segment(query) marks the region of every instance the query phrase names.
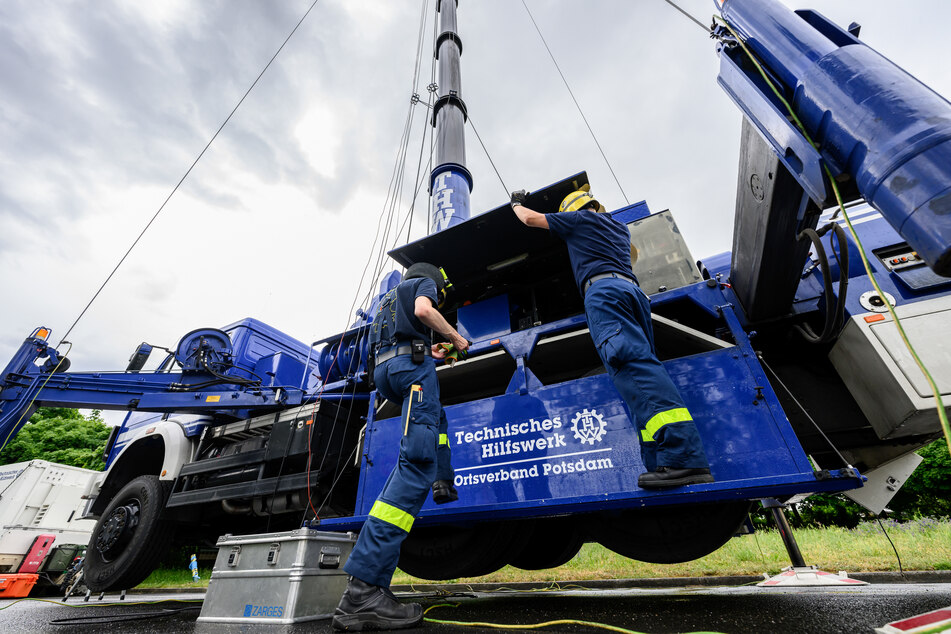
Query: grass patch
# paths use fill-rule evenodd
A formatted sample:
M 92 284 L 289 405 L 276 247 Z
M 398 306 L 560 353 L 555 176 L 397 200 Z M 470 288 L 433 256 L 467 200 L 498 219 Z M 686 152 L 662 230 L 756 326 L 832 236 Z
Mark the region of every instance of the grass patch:
M 791 564 L 780 536 L 776 530 L 765 530 L 754 534 L 735 537 L 718 550 L 700 559 L 678 564 L 653 564 L 631 560 L 616 554 L 597 543 L 586 543 L 573 560 L 558 568 L 538 571 L 524 571 L 508 566 L 490 575 L 456 580 L 460 582 L 511 582 L 524 581 L 547 582 L 570 580 L 582 581 L 596 579 L 718 576 L 775 574 Z M 898 571 L 898 563 L 894 552 L 877 523 L 868 523 L 851 530 L 837 527 L 796 529 L 794 533 L 807 564 L 815 565 L 824 570 L 857 572 Z M 885 525 L 899 553 L 904 570 L 951 570 L 951 521 L 922 520 L 915 522 Z M 394 584 L 427 583 L 398 570 L 393 580 Z
M 734 538 L 720 549 L 698 560 L 677 564 L 652 564 L 630 560 L 614 553 L 595 543 L 586 544 L 571 562 L 557 568 L 538 571 L 524 571 L 508 566 L 490 575 L 454 580 L 460 582 L 486 582 L 507 583 L 523 581 L 548 582 L 569 580 L 580 581 L 596 579 L 717 576 L 775 574 L 790 563 L 778 531 L 767 530 Z M 851 572 L 897 571 L 898 565 L 894 552 L 877 523 L 871 522 L 849 529 L 835 527 L 795 529 L 794 533 L 807 563 L 832 572 L 843 570 Z M 924 520 L 900 524 L 886 522 L 886 528 L 899 553 L 904 570 L 951 570 L 951 521 Z M 139 588 L 206 588 L 211 574 L 211 568 L 200 568 L 201 581 L 193 582 L 185 560 L 181 569 L 158 569 Z M 431 583 L 410 576 L 397 569 L 393 584 Z
M 177 569 L 163 568 L 156 569 L 138 588 L 154 588 L 158 589 L 165 588 L 190 588 L 203 589 L 207 588 L 212 571 L 211 567 L 206 568 L 200 567 L 199 571 L 200 581 L 193 581 L 192 574 L 187 567 L 188 561 L 185 561 L 181 570 Z

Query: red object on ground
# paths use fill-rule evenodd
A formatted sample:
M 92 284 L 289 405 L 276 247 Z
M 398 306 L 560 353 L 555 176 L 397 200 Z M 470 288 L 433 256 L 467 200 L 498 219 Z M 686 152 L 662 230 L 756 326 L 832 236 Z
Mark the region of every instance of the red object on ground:
M 891 622 L 884 627 L 876 629 L 876 632 L 897 633 L 930 632 L 947 631 L 940 626 L 951 628 L 951 607 L 936 610 L 899 621 Z
M 16 572 L 21 573 L 34 573 L 38 572 L 49 552 L 52 545 L 55 540 L 55 535 L 51 534 L 41 534 L 35 538 L 27 554 L 22 561 Z
M 0 573 L 0 598 L 20 598 L 28 596 L 39 576 L 38 574 L 24 573 L 4 574 Z

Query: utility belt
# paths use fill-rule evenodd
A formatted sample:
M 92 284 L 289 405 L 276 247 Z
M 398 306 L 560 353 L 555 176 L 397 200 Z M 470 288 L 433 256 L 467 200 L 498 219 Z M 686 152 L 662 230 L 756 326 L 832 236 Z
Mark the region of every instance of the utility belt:
M 405 355 L 411 355 L 413 362 L 418 364 L 423 362 L 426 357 L 432 357 L 431 347 L 423 340 L 414 340 L 408 344 L 400 344 L 379 350 L 375 354 L 375 365 L 379 365 L 395 357 Z
M 614 278 L 624 280 L 636 285 L 632 278 L 618 273 L 605 273 L 601 274 L 598 274 L 591 277 L 586 281 L 583 287 L 583 294 L 585 294 L 593 283 L 603 279 Z

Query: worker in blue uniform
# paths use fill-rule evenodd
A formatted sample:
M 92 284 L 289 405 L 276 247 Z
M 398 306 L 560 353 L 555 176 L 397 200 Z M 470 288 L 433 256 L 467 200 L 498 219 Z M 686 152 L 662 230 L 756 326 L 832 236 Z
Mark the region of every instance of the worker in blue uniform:
M 590 333 L 605 368 L 630 411 L 639 435 L 642 460 L 647 471 L 639 476 L 637 485 L 648 490 L 714 481 L 696 426 L 675 385 L 656 356 L 648 296 L 639 288 L 632 270 L 632 260 L 635 252 L 626 226 L 613 218 L 591 194 L 588 184 L 564 198 L 557 214 L 543 214 L 524 207 L 528 195 L 523 191 L 512 193 L 512 207 L 519 220 L 529 227 L 548 229 L 566 243 L 574 277 L 583 298 Z
M 390 591 L 389 586 L 399 559 L 401 546 L 431 488 L 435 503 L 447 503 L 459 499 L 453 485 L 449 451 L 447 421 L 440 402 L 434 359 L 444 359 L 448 351 L 443 346 L 433 345 L 430 329 L 446 338 L 462 354 L 470 345 L 437 310 L 444 300 L 449 285 L 444 271 L 428 263 L 415 263 L 407 270 L 404 280 L 384 296 L 372 323 L 369 341 L 375 364 L 373 375 L 377 391 L 388 400 L 402 406 L 402 435 L 398 460 L 373 506 L 344 569 L 351 576 L 331 623 L 338 630 L 395 629 L 415 626 L 423 618 L 420 604 L 401 604 Z

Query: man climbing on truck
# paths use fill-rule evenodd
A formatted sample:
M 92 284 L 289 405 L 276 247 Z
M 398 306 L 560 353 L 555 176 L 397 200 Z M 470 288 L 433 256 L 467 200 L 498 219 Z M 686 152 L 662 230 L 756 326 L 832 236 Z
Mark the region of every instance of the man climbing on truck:
M 655 489 L 714 482 L 696 426 L 675 385 L 656 356 L 651 321 L 649 299 L 639 287 L 632 270 L 630 234 L 626 226 L 613 218 L 591 194 L 588 184 L 564 198 L 557 214 L 543 214 L 524 207 L 528 194 L 523 190 L 513 192 L 511 202 L 516 215 L 526 226 L 547 229 L 566 243 L 574 277 L 583 299 L 590 333 L 605 368 L 630 411 L 639 435 L 642 460 L 647 471 L 639 476 L 638 484 L 641 488 Z
M 434 500 L 438 505 L 458 499 L 450 463 L 447 422 L 441 404 L 433 359 L 442 359 L 455 351 L 463 354 L 470 344 L 445 319 L 439 311 L 450 285 L 443 270 L 429 263 L 416 263 L 409 267 L 403 281 L 383 297 L 372 324 L 369 345 L 374 358 L 373 376 L 377 391 L 388 400 L 402 406 L 402 435 L 398 461 L 372 508 L 345 567 L 350 579 L 333 617 L 333 627 L 340 630 L 393 629 L 412 627 L 422 620 L 422 610 L 419 604 L 401 604 L 388 589 L 400 555 L 400 548 L 431 488 Z M 429 329 L 446 337 L 452 347 L 433 344 Z

